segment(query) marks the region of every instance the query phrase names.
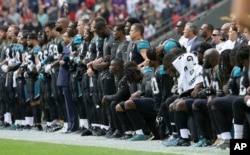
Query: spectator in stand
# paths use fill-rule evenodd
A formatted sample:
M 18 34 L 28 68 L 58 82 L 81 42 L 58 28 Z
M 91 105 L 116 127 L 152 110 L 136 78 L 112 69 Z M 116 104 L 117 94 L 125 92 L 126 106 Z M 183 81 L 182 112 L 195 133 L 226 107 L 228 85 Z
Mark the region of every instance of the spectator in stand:
M 42 26 L 40 22 L 39 22 L 36 14 L 33 14 L 33 18 L 31 22 L 32 26 L 33 26 L 33 30 L 31 31 L 38 33 L 42 28 Z
M 200 29 L 200 38 L 201 36 L 204 40 L 206 42 L 214 47 L 213 43 L 212 42 L 212 33 L 214 29 L 213 25 L 205 23 L 205 24 L 202 25 Z
M 28 20 L 32 20 L 33 16 L 33 14 L 31 10 L 32 9 L 30 9 L 27 7 L 23 7 L 21 12 L 23 20 L 24 20 L 25 23 L 27 19 Z
M 7 26 L 15 23 L 13 22 L 15 21 L 10 20 L 8 17 L 9 13 L 9 9 L 5 7 L 3 7 L 2 10 L 2 17 L 1 22 L 0 20 L 1 25 L 6 25 Z
M 182 6 L 182 11 L 183 15 L 190 7 L 191 3 L 190 1 L 192 0 L 180 0 L 180 2 Z
M 150 0 L 150 4 L 151 3 L 154 5 L 155 11 L 160 12 L 161 12 L 164 7 L 165 9 L 165 4 L 164 6 L 165 2 L 165 0 L 155 0 L 157 1 Z
M 118 23 L 123 23 L 129 16 L 128 11 L 127 13 L 125 5 L 120 5 L 120 6 L 115 18 L 118 25 Z
M 67 0 L 66 2 L 68 3 L 69 9 L 70 10 L 77 10 L 78 5 L 78 1 L 80 0 Z
M 76 15 L 76 20 L 83 19 L 89 19 L 89 14 L 92 12 L 86 7 L 86 3 L 84 2 L 82 2 L 81 5 L 80 9 L 77 10 Z
M 175 4 L 173 5 L 175 5 L 174 10 L 176 12 L 182 12 L 182 4 L 181 6 L 180 0 L 175 0 Z
M 44 8 L 39 6 L 39 11 L 37 15 L 37 19 L 40 23 L 42 26 L 43 28 L 44 26 L 48 21 L 48 15 L 44 10 Z
M 9 7 L 9 12 L 8 19 L 9 19 L 15 22 L 16 25 L 20 24 L 19 23 L 19 19 L 20 21 L 21 16 L 17 11 L 16 13 L 16 8 L 11 7 L 10 9 Z
M 222 48 L 224 44 L 223 40 L 222 42 L 222 37 L 220 33 L 220 28 L 217 28 L 213 30 L 212 37 L 212 43 L 215 44 L 215 47 L 218 51 L 220 54 L 222 52 Z
M 30 6 L 28 6 L 31 10 L 32 12 L 37 14 L 38 12 L 38 6 L 39 8 L 38 4 L 38 0 L 28 0 L 28 5 Z
M 157 12 L 156 15 L 155 23 L 154 26 L 156 30 L 157 31 L 162 28 L 163 21 L 161 15 L 161 13 L 159 12 Z
M 30 18 L 30 17 L 24 20 L 24 22 L 23 29 L 27 30 L 31 32 L 35 32 L 37 33 L 42 29 L 42 25 L 41 24 L 37 19 L 37 18 L 36 14 L 33 14 L 32 12 L 32 18 Z
M 93 9 L 91 9 L 95 12 L 96 12 L 101 8 L 101 4 L 105 2 L 101 2 L 103 1 L 101 0 L 97 0 L 95 4 Z M 105 4 L 106 4 L 107 3 L 105 3 Z M 86 3 L 86 5 L 87 5 L 87 4 Z M 110 7 L 111 7 L 111 6 L 110 5 Z
M 0 11 L 2 9 L 3 5 L 4 5 L 2 1 L 0 1 Z
M 135 3 L 135 5 L 134 10 L 130 13 L 130 17 L 132 17 L 137 18 L 141 20 L 142 18 L 142 9 L 141 11 L 139 3 Z
M 5 0 L 4 4 L 6 4 L 4 5 L 10 8 L 16 8 L 17 4 L 16 0 Z
M 126 0 L 111 0 L 111 3 L 119 6 L 122 5 L 126 6 Z
M 176 23 L 180 20 L 182 19 L 182 14 L 179 12 L 173 12 L 171 19 L 172 23 L 172 26 L 173 28 L 176 27 Z
M 46 8 L 46 5 L 45 0 L 38 0 L 38 14 L 39 12 L 39 8 Z
M 156 11 L 154 7 L 153 3 L 149 2 L 148 5 L 147 9 L 144 13 L 143 17 L 144 19 L 148 19 L 149 21 L 149 23 L 154 24 L 155 24 L 156 16 Z
M 202 2 L 199 0 L 191 0 L 193 1 L 189 1 L 191 2 L 190 7 L 190 8 L 196 12 L 197 13 L 199 13 L 201 10 Z M 204 1 L 205 0 L 203 0 L 203 1 Z
M 48 21 L 56 21 L 59 16 L 59 9 L 57 5 L 57 1 L 55 0 L 50 0 L 50 2 L 47 7 Z
M 93 10 L 97 2 L 95 1 L 97 0 L 79 0 L 79 2 L 78 7 L 82 2 L 86 2 L 86 5 L 88 9 Z
M 172 17 L 173 11 L 173 7 L 170 3 L 170 0 L 167 0 L 165 4 L 166 4 L 166 6 L 162 11 L 162 17 L 165 22 L 164 24 L 168 25 L 169 23 L 170 25 Z
M 99 8 L 98 12 L 102 18 L 103 17 L 105 20 L 106 18 L 107 24 L 109 19 L 110 13 L 108 9 L 106 4 L 104 3 L 106 2 L 101 2 L 100 6 L 100 10 Z
M 110 26 L 114 26 L 115 24 L 115 22 L 116 10 L 114 6 L 115 5 L 111 5 L 109 8 L 109 12 L 110 14 L 108 18 L 108 25 Z
M 18 13 L 22 14 L 23 8 L 28 8 L 28 4 L 27 0 L 21 0 L 18 5 L 17 8 L 17 12 L 20 12 Z
M 152 26 L 152 22 L 151 24 L 148 19 L 144 19 L 144 38 L 146 39 L 154 35 L 155 33 L 155 29 L 153 25 Z

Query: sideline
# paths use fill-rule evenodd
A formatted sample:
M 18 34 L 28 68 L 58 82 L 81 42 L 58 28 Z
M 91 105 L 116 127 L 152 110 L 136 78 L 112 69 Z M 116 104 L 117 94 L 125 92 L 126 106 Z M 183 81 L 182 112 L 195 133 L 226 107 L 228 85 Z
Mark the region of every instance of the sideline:
M 62 144 L 89 146 L 104 147 L 120 149 L 134 150 L 152 152 L 156 152 L 173 153 L 185 155 L 228 155 L 229 151 L 225 150 L 221 150 L 209 147 L 205 148 L 183 147 L 166 147 L 161 144 L 161 141 L 157 140 L 153 141 L 141 141 L 133 142 L 129 141 L 112 139 L 108 139 L 102 136 L 103 137 L 91 136 L 85 136 L 83 137 L 78 134 L 49 133 L 43 132 L 45 131 L 38 132 L 40 131 L 18 131 L 4 130 L 0 130 L 0 139 L 23 140 L 31 141 L 44 142 Z

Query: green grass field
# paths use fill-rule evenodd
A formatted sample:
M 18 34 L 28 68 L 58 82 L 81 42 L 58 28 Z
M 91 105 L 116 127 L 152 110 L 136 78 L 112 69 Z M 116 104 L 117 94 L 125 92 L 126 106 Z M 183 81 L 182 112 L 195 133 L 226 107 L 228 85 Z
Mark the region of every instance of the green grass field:
M 167 153 L 156 153 L 150 152 L 134 151 L 128 150 L 114 149 L 99 147 L 78 146 L 74 145 L 53 144 L 53 143 L 34 142 L 28 141 L 14 140 L 0 139 L 0 155 L 163 155 Z M 169 154 L 169 153 L 166 155 L 177 155 L 175 154 Z

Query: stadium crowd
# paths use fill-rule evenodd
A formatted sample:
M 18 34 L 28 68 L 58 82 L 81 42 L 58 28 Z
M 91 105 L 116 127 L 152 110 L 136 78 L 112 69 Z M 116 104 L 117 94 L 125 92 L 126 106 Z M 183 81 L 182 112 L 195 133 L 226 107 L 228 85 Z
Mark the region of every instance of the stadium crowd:
M 164 25 L 170 24 L 171 22 L 175 23 L 177 21 L 185 14 L 189 12 L 192 12 L 188 18 L 192 19 L 198 14 L 203 11 L 208 9 L 221 0 L 202 0 L 204 1 L 196 0 L 160 0 L 156 1 L 152 0 L 104 0 L 72 0 L 68 2 L 68 15 L 71 21 L 76 21 L 80 18 L 92 19 L 97 16 L 101 16 L 106 19 L 109 26 L 113 26 L 119 23 L 124 22 L 126 18 L 130 17 L 134 17 L 139 19 L 144 24 L 145 28 L 144 39 L 154 35 L 156 31 Z M 40 29 L 44 28 L 45 23 L 49 21 L 56 21 L 60 17 L 63 10 L 62 5 L 56 0 L 0 0 L 0 21 L 1 25 L 8 25 L 13 23 L 17 25 L 22 29 L 24 29 L 38 33 Z
M 235 16 L 230 23 L 226 23 L 215 29 L 212 23 L 204 23 L 199 27 L 194 23 L 183 20 L 178 21 L 175 28 L 180 36 L 179 40 L 170 39 L 164 40 L 156 47 L 151 47 L 149 42 L 145 38 L 145 20 L 140 17 L 128 17 L 122 15 L 127 8 L 121 4 L 120 14 L 111 25 L 110 19 L 102 15 L 91 15 L 91 12 L 104 13 L 93 11 L 97 4 L 90 6 L 92 1 L 78 2 L 74 6 L 70 3 L 58 10 L 57 4 L 51 5 L 39 1 L 37 10 L 33 10 L 35 4 L 22 1 L 16 8 L 22 15 L 14 15 L 16 11 L 11 7 L 2 7 L 3 20 L 0 29 L 0 125 L 2 129 L 19 130 L 33 130 L 51 132 L 78 133 L 82 136 L 92 135 L 133 141 L 161 139 L 164 146 L 188 146 L 203 147 L 212 146 L 223 149 L 229 148 L 229 140 L 233 138 L 238 139 L 249 138 L 249 114 L 250 110 L 249 95 L 249 51 L 250 29 L 239 24 L 238 20 Z M 79 2 L 88 14 L 82 14 L 83 10 L 79 9 L 74 16 L 74 20 L 68 15 L 71 9 L 78 6 Z M 15 5 L 10 0 L 8 5 Z M 167 1 L 168 4 L 173 1 Z

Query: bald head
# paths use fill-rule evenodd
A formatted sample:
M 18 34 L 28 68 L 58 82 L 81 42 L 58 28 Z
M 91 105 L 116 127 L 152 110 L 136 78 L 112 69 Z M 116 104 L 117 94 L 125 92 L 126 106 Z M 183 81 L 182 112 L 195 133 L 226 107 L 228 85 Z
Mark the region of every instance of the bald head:
M 219 52 L 214 48 L 209 48 L 211 49 L 207 49 L 204 54 L 204 56 L 207 55 L 207 56 L 219 58 Z
M 219 59 L 219 52 L 214 48 L 209 48 L 211 49 L 207 49 L 204 54 L 203 58 L 204 60 L 203 59 L 204 67 L 207 68 L 212 68 L 217 65 L 218 65 Z
M 222 37 L 223 38 L 228 38 L 228 34 L 231 24 L 232 23 L 226 23 L 221 26 L 221 32 L 220 30 Z
M 66 32 L 68 26 L 70 21 L 68 18 L 59 18 L 56 23 L 56 30 L 62 34 L 62 33 Z

